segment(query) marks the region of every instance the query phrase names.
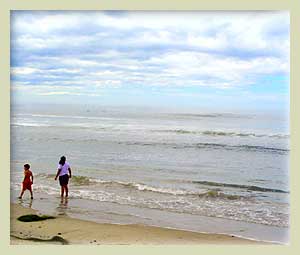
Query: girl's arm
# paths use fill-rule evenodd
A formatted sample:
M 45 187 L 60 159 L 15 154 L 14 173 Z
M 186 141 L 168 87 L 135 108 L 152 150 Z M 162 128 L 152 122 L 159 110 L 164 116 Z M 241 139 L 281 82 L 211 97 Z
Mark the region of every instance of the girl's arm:
M 70 167 L 68 168 L 69 172 L 69 178 L 73 177 L 72 176 L 71 169 Z
M 32 173 L 31 178 L 32 180 L 31 181 L 33 185 L 33 180 L 34 178 Z
M 61 170 L 62 169 L 58 169 L 55 179 L 56 180 L 57 180 L 57 176 L 58 177 Z

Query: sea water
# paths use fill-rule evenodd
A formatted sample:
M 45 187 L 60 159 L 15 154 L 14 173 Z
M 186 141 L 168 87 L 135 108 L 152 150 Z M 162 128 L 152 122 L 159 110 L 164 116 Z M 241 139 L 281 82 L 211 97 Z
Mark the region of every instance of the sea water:
M 220 232 L 273 241 L 285 242 L 289 221 L 289 123 L 287 114 L 267 113 L 205 112 L 198 109 L 190 110 L 96 106 L 86 105 L 78 106 L 62 105 L 58 106 L 41 105 L 37 106 L 13 106 L 11 113 L 11 179 L 12 201 L 19 195 L 23 164 L 30 163 L 34 176 L 34 191 L 36 199 L 30 204 L 26 198 L 21 202 L 34 208 L 101 222 L 120 223 L 135 223 L 204 232 Z M 60 203 L 59 197 L 60 187 L 54 180 L 59 159 L 64 154 L 72 167 L 73 176 L 70 182 L 70 197 L 68 202 Z

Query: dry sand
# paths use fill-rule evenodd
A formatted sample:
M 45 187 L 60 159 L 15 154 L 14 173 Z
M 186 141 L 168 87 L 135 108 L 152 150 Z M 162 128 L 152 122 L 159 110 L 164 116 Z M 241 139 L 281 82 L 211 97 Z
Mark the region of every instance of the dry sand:
M 172 244 L 266 244 L 262 242 L 258 242 L 222 234 L 205 234 L 186 231 L 139 225 L 129 225 L 107 224 L 103 224 L 61 216 L 54 219 L 48 219 L 43 221 L 33 222 L 21 222 L 17 220 L 17 217 L 28 214 L 39 214 L 34 210 L 29 208 L 25 208 L 19 205 L 11 204 L 11 244 L 32 244 L 36 245 L 49 244 L 95 244 L 93 245 L 122 244 L 130 245 L 137 244 L 155 244 L 159 245 Z

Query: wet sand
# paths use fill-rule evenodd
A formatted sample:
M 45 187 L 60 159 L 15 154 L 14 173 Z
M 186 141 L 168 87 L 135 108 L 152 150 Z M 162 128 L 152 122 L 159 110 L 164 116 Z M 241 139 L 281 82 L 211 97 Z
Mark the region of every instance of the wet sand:
M 43 221 L 31 222 L 22 222 L 17 220 L 17 217 L 28 214 L 39 214 L 37 211 L 14 204 L 11 204 L 11 244 L 39 244 L 37 245 L 50 244 L 62 245 L 69 244 L 86 244 L 101 245 L 116 244 L 120 245 L 149 244 L 165 245 L 168 244 L 266 244 L 262 242 L 249 240 L 232 236 L 219 234 L 206 234 L 187 231 L 169 229 L 165 228 L 139 225 L 130 225 L 104 224 L 76 219 L 65 216 L 60 216 L 53 219 L 48 219 Z

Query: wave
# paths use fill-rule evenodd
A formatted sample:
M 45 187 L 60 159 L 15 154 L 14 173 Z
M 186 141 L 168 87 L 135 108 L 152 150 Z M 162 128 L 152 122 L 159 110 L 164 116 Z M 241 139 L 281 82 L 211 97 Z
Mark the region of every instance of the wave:
M 188 191 L 186 190 L 177 190 L 159 187 L 149 186 L 145 184 L 141 183 L 127 182 L 111 180 L 104 180 L 86 177 L 87 176 L 74 176 L 75 178 L 72 177 L 72 183 L 75 185 L 92 185 L 99 184 L 113 186 L 117 186 L 132 189 L 139 191 L 145 191 L 161 193 L 169 194 L 174 195 L 199 195 L 200 193 Z
M 255 115 L 247 114 L 228 113 L 174 113 L 168 115 L 174 116 L 180 118 L 225 118 L 242 119 L 251 119 L 255 118 Z
M 72 179 L 71 177 L 72 183 L 74 185 L 88 185 L 92 184 L 96 182 L 96 180 L 94 180 L 86 176 L 84 176 L 72 175 Z M 35 175 L 38 177 L 38 178 L 51 180 L 54 179 L 55 175 L 56 174 L 51 174 L 39 173 Z
M 141 208 L 159 209 L 160 210 L 181 213 L 185 213 L 193 215 L 198 215 L 228 219 L 271 225 L 287 227 L 289 226 L 289 219 L 288 214 L 281 208 L 287 206 L 283 204 L 277 207 L 276 202 L 274 205 L 260 201 L 253 200 L 248 197 L 243 196 L 229 195 L 216 190 L 209 190 L 200 194 L 199 198 L 203 197 L 205 199 L 197 199 L 197 197 L 190 197 L 174 196 L 170 197 L 146 196 L 137 195 L 133 193 L 120 192 L 120 190 L 114 189 L 107 191 L 103 189 L 87 189 L 84 187 L 72 187 L 70 191 L 70 197 L 78 199 L 88 199 L 86 200 L 114 203 L 119 205 L 134 206 Z M 47 184 L 35 185 L 34 188 L 35 192 L 57 197 L 59 194 L 59 187 Z M 10 186 L 18 195 L 19 190 L 19 186 L 17 187 Z
M 131 145 L 148 146 L 164 146 L 171 147 L 174 149 L 196 148 L 201 149 L 218 149 L 233 150 L 237 150 L 258 151 L 269 152 L 274 153 L 285 154 L 289 152 L 289 149 L 278 148 L 274 147 L 268 147 L 256 145 L 249 145 L 245 144 L 239 145 L 231 145 L 215 143 L 199 143 L 187 144 L 165 143 L 164 143 L 142 142 L 119 142 L 119 144 Z
M 108 185 L 112 187 L 115 186 L 132 189 L 139 191 L 144 191 L 160 193 L 168 194 L 173 195 L 190 195 L 207 196 L 216 197 L 221 196 L 225 197 L 227 196 L 220 194 L 222 193 L 214 193 L 217 191 L 213 190 L 205 191 L 200 192 L 184 190 L 176 189 L 171 189 L 167 188 L 150 186 L 143 183 L 126 182 L 113 180 L 105 180 L 93 178 L 91 178 L 87 176 L 75 176 L 73 175 L 71 179 L 72 184 L 76 186 L 81 186 L 98 185 L 96 184 L 104 185 Z M 53 179 L 55 175 L 51 174 L 37 174 L 38 177 L 45 178 Z
M 152 142 L 141 142 L 137 141 L 135 142 L 124 141 L 120 141 L 116 143 L 120 145 L 133 146 L 147 146 L 168 147 L 174 149 L 201 149 L 224 150 L 246 151 L 248 152 L 255 151 L 280 154 L 287 154 L 290 150 L 286 148 L 270 147 L 258 145 L 250 145 L 246 144 L 232 145 L 221 143 L 186 143 Z M 47 137 L 47 141 L 51 140 L 56 141 L 62 141 L 65 143 L 74 143 L 72 142 L 81 143 L 103 143 L 103 139 L 93 138 L 73 138 L 51 137 Z M 106 130 L 106 128 L 98 128 L 95 130 L 101 131 Z M 34 140 L 34 138 L 31 138 L 24 137 L 23 139 L 30 140 Z M 35 139 L 39 141 L 45 138 L 39 139 L 41 138 L 35 138 Z M 44 126 L 43 124 L 38 126 Z M 115 130 L 120 130 L 119 128 Z
M 224 114 L 213 114 L 215 113 L 209 114 L 197 114 L 187 113 L 184 113 L 180 114 L 171 114 L 172 116 L 183 117 L 192 117 L 199 118 L 197 117 L 202 118 L 215 118 L 225 116 Z
M 240 149 L 250 151 L 261 151 L 279 153 L 286 153 L 290 151 L 287 149 L 278 148 L 272 147 L 268 147 L 256 145 L 229 145 L 225 144 L 207 143 L 198 143 L 197 142 L 196 147 L 201 148 L 218 148 L 231 149 L 229 150 L 236 149 Z
M 290 135 L 284 134 L 266 134 L 246 133 L 235 132 L 221 131 L 207 130 L 201 131 L 197 131 L 181 129 L 170 129 L 162 130 L 164 129 L 160 130 L 150 130 L 153 132 L 169 133 L 184 134 L 194 134 L 210 136 L 222 136 L 241 137 L 259 137 L 280 138 L 288 138 L 289 136 Z
M 174 195 L 195 195 L 201 197 L 223 198 L 234 199 L 238 199 L 242 197 L 240 196 L 224 193 L 220 190 L 216 189 L 208 189 L 197 191 L 193 191 L 182 189 L 173 189 L 162 187 L 157 187 L 148 185 L 143 183 L 127 182 L 115 180 L 105 180 L 93 178 L 86 176 L 74 176 L 73 174 L 71 181 L 73 185 L 78 186 L 82 186 L 97 185 L 97 184 L 110 186 L 111 187 L 118 186 L 124 188 L 133 189 L 139 191 L 144 191 L 160 193 Z M 187 181 L 177 181 L 180 182 L 184 182 L 188 183 L 199 184 L 211 187 L 228 187 L 233 188 L 244 189 L 252 191 L 266 192 L 285 193 L 290 193 L 284 190 L 272 188 L 262 187 L 250 185 L 234 184 L 218 182 L 204 181 Z M 55 175 L 51 174 L 37 174 L 38 177 L 53 179 Z
M 45 114 L 15 114 L 16 118 L 18 116 L 27 116 L 31 117 L 46 118 L 60 118 L 77 119 L 94 120 L 110 120 L 114 119 L 115 120 L 116 118 L 100 116 L 86 116 L 68 115 L 63 115 Z
M 144 131 L 148 131 L 154 133 L 171 133 L 185 135 L 197 135 L 219 137 L 217 136 L 234 137 L 247 137 L 264 138 L 262 137 L 271 138 L 276 138 L 280 139 L 289 138 L 289 134 L 278 133 L 272 134 L 263 134 L 252 132 L 240 132 L 236 131 L 216 130 L 193 130 L 181 128 L 175 129 L 143 129 Z M 40 127 L 46 126 L 61 127 L 67 127 L 89 129 L 96 129 L 107 131 L 129 131 L 134 129 L 128 127 L 128 125 L 125 125 L 126 128 L 118 126 L 117 128 L 115 124 L 111 124 L 107 126 L 99 126 L 99 122 L 91 122 L 81 123 L 83 122 L 75 123 L 70 123 L 62 125 L 52 124 L 51 125 L 47 122 L 42 124 L 39 120 L 37 121 L 31 120 L 26 123 L 21 119 L 16 119 L 18 120 L 12 121 L 12 125 L 17 126 L 35 126 Z M 28 116 L 34 117 L 57 118 L 69 118 L 89 120 L 113 120 L 117 121 L 118 119 L 113 117 L 79 116 L 50 115 L 32 114 Z M 198 115 L 201 116 L 220 116 L 218 115 Z
M 13 126 L 19 126 L 34 127 L 49 127 L 52 125 L 41 123 L 33 123 L 19 122 L 15 122 L 10 124 Z
M 289 192 L 284 190 L 271 188 L 262 187 L 250 185 L 244 185 L 236 184 L 224 183 L 205 181 L 192 181 L 192 183 L 204 185 L 208 186 L 221 187 L 226 187 L 244 189 L 254 191 L 266 192 L 285 193 L 289 193 Z

